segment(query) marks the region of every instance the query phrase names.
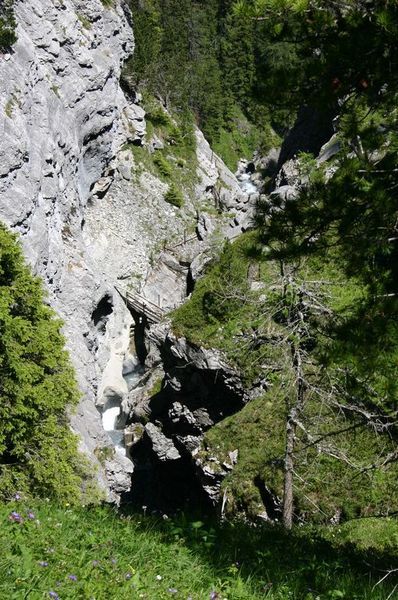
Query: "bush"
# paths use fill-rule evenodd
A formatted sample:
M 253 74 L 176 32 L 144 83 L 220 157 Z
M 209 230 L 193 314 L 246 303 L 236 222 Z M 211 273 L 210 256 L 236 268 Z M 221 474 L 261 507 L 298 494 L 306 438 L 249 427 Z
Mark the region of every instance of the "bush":
M 1 393 L 0 416 L 0 497 L 6 497 L 16 490 L 24 490 L 39 496 L 45 496 L 76 501 L 80 498 L 82 484 L 86 471 L 85 460 L 78 454 L 78 439 L 70 431 L 66 410 L 68 406 L 76 405 L 79 397 L 73 371 L 64 347 L 64 340 L 60 332 L 62 323 L 55 316 L 53 310 L 45 304 L 41 282 L 31 274 L 24 262 L 21 249 L 15 236 L 0 224 L 0 385 Z
M 172 169 L 171 166 L 167 160 L 162 154 L 159 153 L 155 155 L 154 160 L 155 165 L 157 166 L 159 171 L 162 176 L 167 178 L 171 177 L 172 173 Z
M 168 191 L 166 193 L 165 197 L 165 201 L 172 205 L 177 207 L 180 208 L 184 205 L 184 198 L 180 190 L 172 183 L 169 187 Z
M 16 23 L 15 20 L 12 7 L 12 1 L 8 0 L 2 3 L 3 6 L 0 5 L 0 49 L 4 49 L 9 48 L 15 43 L 17 38 L 15 32 Z

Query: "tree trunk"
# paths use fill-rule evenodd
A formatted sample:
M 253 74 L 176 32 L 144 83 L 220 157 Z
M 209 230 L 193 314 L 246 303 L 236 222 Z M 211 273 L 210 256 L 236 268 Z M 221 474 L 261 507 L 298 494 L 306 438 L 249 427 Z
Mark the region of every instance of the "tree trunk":
M 286 444 L 284 468 L 284 483 L 283 506 L 283 524 L 286 529 L 291 529 L 293 522 L 293 486 L 294 464 L 294 452 L 296 428 L 294 416 L 295 410 L 293 408 L 288 416 L 286 424 Z
M 293 363 L 295 374 L 295 383 L 296 393 L 295 402 L 288 415 L 286 423 L 286 445 L 284 467 L 284 483 L 283 506 L 283 524 L 286 529 L 291 529 L 293 522 L 294 497 L 293 490 L 293 482 L 295 462 L 294 456 L 296 437 L 296 425 L 298 418 L 304 407 L 305 393 L 305 384 L 302 369 L 302 359 L 300 347 L 300 342 L 301 336 L 298 331 L 299 341 L 294 344 L 292 348 Z

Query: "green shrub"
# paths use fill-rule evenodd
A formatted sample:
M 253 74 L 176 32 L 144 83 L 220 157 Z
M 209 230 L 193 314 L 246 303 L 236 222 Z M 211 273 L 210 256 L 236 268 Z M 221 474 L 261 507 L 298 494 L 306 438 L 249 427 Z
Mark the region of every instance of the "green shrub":
M 53 310 L 44 303 L 44 295 L 40 279 L 33 277 L 24 262 L 21 249 L 15 236 L 0 224 L 0 387 L 1 393 L 0 416 L 0 497 L 7 497 L 16 489 L 29 491 L 37 495 L 79 501 L 82 483 L 87 469 L 85 461 L 78 451 L 78 438 L 70 432 L 67 407 L 77 404 L 79 395 L 71 365 L 64 347 L 64 340 L 61 334 L 61 321 L 55 317 Z
M 15 43 L 17 38 L 15 32 L 16 24 L 13 12 L 13 0 L 6 0 L 0 8 L 0 49 L 5 49 L 11 47 Z
M 172 183 L 169 187 L 168 191 L 166 193 L 165 197 L 165 201 L 172 205 L 177 207 L 180 208 L 184 205 L 184 198 L 180 190 Z
M 158 169 L 161 175 L 167 178 L 171 177 L 172 175 L 172 168 L 170 164 L 167 160 L 161 153 L 157 153 L 154 158 L 154 162 Z

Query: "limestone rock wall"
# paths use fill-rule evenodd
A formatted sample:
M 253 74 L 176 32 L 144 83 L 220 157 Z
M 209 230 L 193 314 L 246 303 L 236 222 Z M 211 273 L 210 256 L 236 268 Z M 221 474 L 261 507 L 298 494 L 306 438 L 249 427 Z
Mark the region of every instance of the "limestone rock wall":
M 108 293 L 116 310 L 121 303 L 100 271 L 82 234 L 85 213 L 93 185 L 101 178 L 124 140 L 120 117 L 126 107 L 126 101 L 119 87 L 119 79 L 122 62 L 133 50 L 133 38 L 124 7 L 119 2 L 110 10 L 105 10 L 101 0 L 32 0 L 15 2 L 18 40 L 11 55 L 0 56 L 0 218 L 20 234 L 26 255 L 34 270 L 45 280 L 51 303 L 65 322 L 65 333 L 83 396 L 77 415 L 73 419 L 73 427 L 81 434 L 83 447 L 90 452 L 107 442 L 94 402 L 99 372 L 108 359 L 110 338 L 129 325 L 129 314 L 113 310 L 107 330 L 98 332 L 90 317 L 99 301 Z

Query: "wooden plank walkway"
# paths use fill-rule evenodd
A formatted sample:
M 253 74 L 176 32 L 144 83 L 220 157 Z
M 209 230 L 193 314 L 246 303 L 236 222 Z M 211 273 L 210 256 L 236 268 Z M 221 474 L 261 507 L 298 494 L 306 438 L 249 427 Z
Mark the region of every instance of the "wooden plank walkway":
M 130 292 L 126 292 L 126 297 L 125 297 L 128 307 L 134 311 L 146 317 L 149 323 L 159 323 L 165 314 L 164 310 L 146 298 L 138 294 Z

